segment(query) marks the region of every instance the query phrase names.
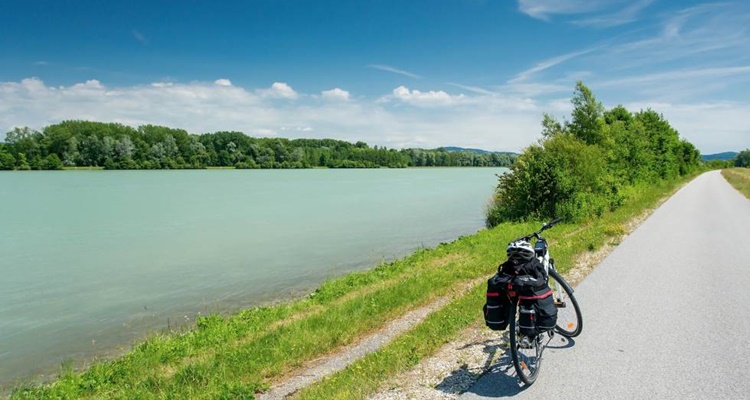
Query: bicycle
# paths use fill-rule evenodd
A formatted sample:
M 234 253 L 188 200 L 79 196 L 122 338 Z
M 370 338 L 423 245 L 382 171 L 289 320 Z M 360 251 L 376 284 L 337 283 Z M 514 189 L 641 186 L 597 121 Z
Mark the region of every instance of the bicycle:
M 522 311 L 519 301 L 524 299 L 524 296 L 519 296 L 513 289 L 507 292 L 511 304 L 508 319 L 509 327 L 510 350 L 515 369 L 521 381 L 527 385 L 533 384 L 537 377 L 541 366 L 543 351 L 556 333 L 569 337 L 575 337 L 581 334 L 583 324 L 582 315 L 577 301 L 573 294 L 573 290 L 555 268 L 554 259 L 550 258 L 549 246 L 545 238 L 540 234 L 561 221 L 560 217 L 542 225 L 540 230 L 517 239 L 515 241 L 523 240 L 530 242 L 532 238 L 536 240 L 534 244 L 535 255 L 544 266 L 547 273 L 547 283 L 552 291 L 552 295 L 557 312 L 557 321 L 554 329 L 542 332 L 532 336 L 522 334 L 519 325 L 519 321 L 516 317 Z

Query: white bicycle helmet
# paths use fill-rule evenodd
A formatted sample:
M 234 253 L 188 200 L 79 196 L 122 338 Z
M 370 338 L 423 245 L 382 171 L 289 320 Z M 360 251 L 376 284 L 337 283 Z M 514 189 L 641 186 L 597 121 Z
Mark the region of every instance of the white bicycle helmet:
M 522 240 L 509 243 L 506 251 L 507 253 L 508 259 L 517 261 L 526 262 L 531 260 L 535 256 L 535 252 L 533 248 L 529 242 Z

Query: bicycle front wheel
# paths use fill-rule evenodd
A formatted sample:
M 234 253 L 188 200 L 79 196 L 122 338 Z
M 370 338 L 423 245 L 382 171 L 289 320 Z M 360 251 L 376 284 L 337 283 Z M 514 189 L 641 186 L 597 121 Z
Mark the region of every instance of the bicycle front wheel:
M 510 307 L 509 318 L 510 324 L 509 328 L 510 350 L 515 369 L 519 378 L 524 384 L 529 385 L 533 384 L 537 377 L 541 366 L 541 355 L 543 350 L 542 345 L 536 337 L 530 337 L 520 334 L 516 317 L 516 313 L 517 303 Z
M 573 294 L 573 290 L 563 278 L 559 274 L 555 269 L 549 269 L 549 285 L 553 292 L 554 300 L 558 313 L 555 330 L 562 335 L 568 337 L 575 337 L 581 334 L 583 323 L 581 311 L 576 299 Z

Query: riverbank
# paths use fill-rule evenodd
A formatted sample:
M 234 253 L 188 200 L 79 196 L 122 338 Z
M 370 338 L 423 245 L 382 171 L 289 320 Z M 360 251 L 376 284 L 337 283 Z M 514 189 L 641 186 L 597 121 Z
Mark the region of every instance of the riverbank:
M 157 335 L 140 344 L 122 358 L 98 364 L 81 374 L 66 370 L 57 381 L 42 388 L 16 390 L 12 398 L 60 397 L 65 398 L 138 397 L 215 398 L 248 398 L 311 360 L 336 351 L 383 327 L 390 321 L 414 309 L 446 296 L 456 296 L 447 305 L 431 314 L 421 323 L 382 349 L 365 357 L 333 376 L 297 394 L 301 398 L 361 398 L 376 390 L 385 379 L 406 370 L 435 351 L 480 317 L 483 285 L 479 284 L 464 295 L 460 288 L 492 273 L 504 256 L 505 244 L 513 238 L 537 229 L 538 223 L 506 224 L 429 249 L 421 250 L 403 259 L 383 264 L 372 270 L 353 274 L 327 282 L 306 298 L 270 307 L 253 308 L 229 317 L 213 316 L 199 318 L 196 330 L 174 335 Z M 623 234 L 627 223 L 687 180 L 631 189 L 625 206 L 586 225 L 561 225 L 548 235 L 557 261 L 564 272 L 578 257 L 595 251 Z

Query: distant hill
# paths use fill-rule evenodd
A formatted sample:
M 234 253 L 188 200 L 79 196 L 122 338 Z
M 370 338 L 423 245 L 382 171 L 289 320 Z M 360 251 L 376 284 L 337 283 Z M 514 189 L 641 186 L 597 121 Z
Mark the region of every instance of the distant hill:
M 441 147 L 441 150 L 442 149 L 449 152 L 455 152 L 462 151 L 471 152 L 479 154 L 489 154 L 493 153 L 506 154 L 516 154 L 517 156 L 517 153 L 509 152 L 494 152 L 480 149 L 466 148 L 451 146 L 447 147 Z
M 736 152 L 724 152 L 722 153 L 713 154 L 707 155 L 701 155 L 701 156 L 704 161 L 719 160 L 731 160 L 735 159 L 738 153 Z

